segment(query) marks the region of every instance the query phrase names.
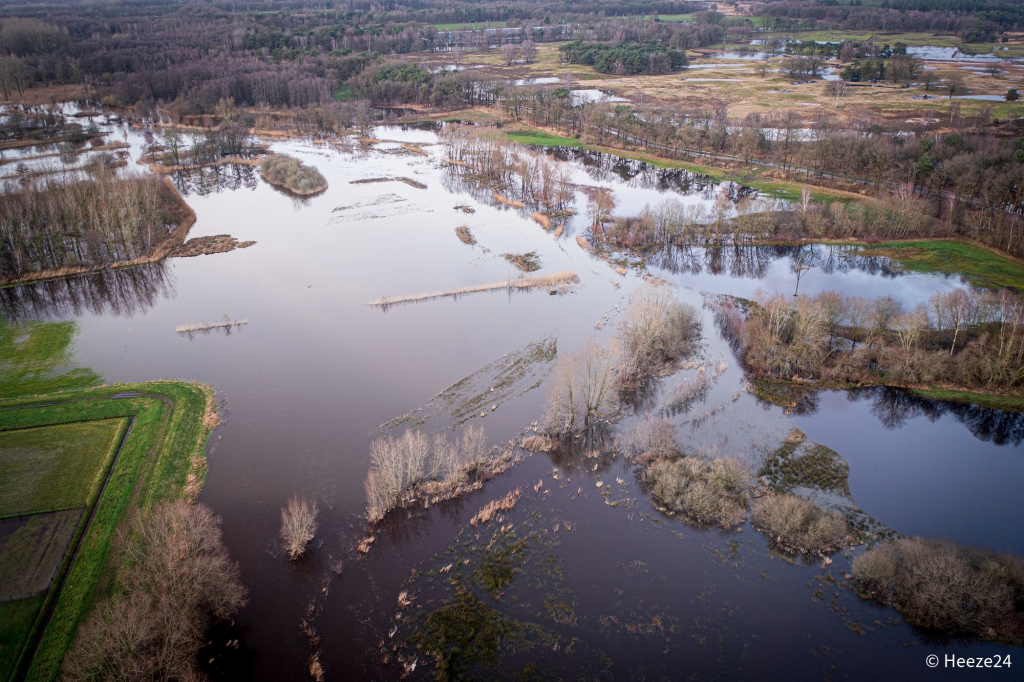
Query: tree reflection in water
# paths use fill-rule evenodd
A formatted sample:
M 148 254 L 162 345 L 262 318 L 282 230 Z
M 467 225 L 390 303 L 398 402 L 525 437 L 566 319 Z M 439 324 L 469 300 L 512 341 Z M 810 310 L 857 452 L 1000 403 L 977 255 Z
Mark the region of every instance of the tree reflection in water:
M 131 317 L 152 308 L 160 298 L 174 298 L 176 293 L 174 280 L 165 261 L 142 266 L 112 270 L 104 270 L 79 276 L 24 284 L 0 289 L 0 312 L 9 320 L 79 317 L 85 313 Z

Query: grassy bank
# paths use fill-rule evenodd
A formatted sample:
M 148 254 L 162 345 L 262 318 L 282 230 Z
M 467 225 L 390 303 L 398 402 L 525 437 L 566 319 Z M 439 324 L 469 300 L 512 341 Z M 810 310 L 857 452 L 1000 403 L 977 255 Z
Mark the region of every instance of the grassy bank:
M 92 602 L 112 589 L 105 577 L 112 574 L 110 550 L 119 525 L 128 522 L 135 509 L 145 509 L 158 501 L 183 497 L 190 486 L 196 488 L 205 471 L 203 452 L 211 421 L 207 412 L 210 394 L 208 387 L 180 382 L 154 382 L 87 389 L 61 395 L 41 406 L 41 398 L 0 400 L 0 432 L 113 419 L 131 421 L 132 429 L 122 444 L 104 487 L 97 486 L 88 501 L 82 522 L 72 539 L 71 548 L 78 547 L 77 556 L 67 555 L 25 640 L 30 644 L 19 656 L 19 668 L 28 670 L 28 680 L 51 680 L 59 676 L 61 662 Z M 39 643 L 30 662 L 30 650 L 35 642 Z
M 29 680 L 52 680 L 59 677 L 63 658 L 92 602 L 110 592 L 118 558 L 110 556 L 112 545 L 120 525 L 129 522 L 137 509 L 146 509 L 159 501 L 197 496 L 206 470 L 204 453 L 206 438 L 217 422 L 212 391 L 201 384 L 167 381 L 95 387 L 101 378 L 87 369 L 73 369 L 71 346 L 75 333 L 74 322 L 10 324 L 0 320 L 0 484 L 0 499 L 4 512 L 42 512 L 57 507 L 84 508 L 47 595 L 0 604 L 0 680 L 7 680 L 19 673 Z
M 923 240 L 903 242 L 886 242 L 862 247 L 863 255 L 888 257 L 899 262 L 906 269 L 918 272 L 935 272 L 960 275 L 976 286 L 992 288 L 1008 288 L 1018 292 L 1024 291 L 1024 263 L 1000 254 L 990 249 L 952 240 Z

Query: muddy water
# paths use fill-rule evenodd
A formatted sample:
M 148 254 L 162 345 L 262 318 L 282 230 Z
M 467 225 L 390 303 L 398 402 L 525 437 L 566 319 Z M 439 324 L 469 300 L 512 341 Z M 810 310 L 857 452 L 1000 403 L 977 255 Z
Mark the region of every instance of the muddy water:
M 224 518 L 224 537 L 250 591 L 250 601 L 232 626 L 219 628 L 203 659 L 213 679 L 306 680 L 310 645 L 298 627 L 304 618 L 316 627 L 328 679 L 397 679 L 401 672 L 394 646 L 416 632 L 406 622 L 391 635 L 400 590 L 415 595 L 411 612 L 435 609 L 446 588 L 428 574 L 465 552 L 471 570 L 495 528 L 472 529 L 467 521 L 487 502 L 521 486 L 524 497 L 506 522 L 560 567 L 549 574 L 524 569 L 496 604 L 506 616 L 544 629 L 543 643 L 508 657 L 489 676 L 504 678 L 532 663 L 562 678 L 822 679 L 943 678 L 923 664 L 928 653 L 1005 651 L 998 646 L 936 641 L 904 624 L 897 612 L 861 601 L 834 583 L 851 560 L 841 554 L 827 569 L 774 555 L 749 525 L 736 534 L 697 530 L 657 514 L 627 463 L 584 455 L 532 455 L 480 492 L 435 508 L 397 512 L 385 522 L 368 556 L 357 555 L 369 445 L 387 421 L 409 413 L 455 382 L 535 343 L 556 338 L 558 353 L 572 352 L 588 338 L 607 339 L 644 273 L 619 274 L 575 243 L 581 220 L 557 239 L 517 211 L 495 206 L 487 194 L 459 187 L 445 176 L 432 130 L 385 128 L 375 149 L 292 142 L 271 144 L 319 168 L 330 184 L 322 195 L 298 200 L 269 187 L 248 169 L 225 168 L 176 178 L 199 218 L 189 237 L 227 233 L 257 245 L 230 253 L 169 261 L 145 268 L 0 291 L 6 314 L 79 320 L 76 361 L 101 372 L 109 383 L 170 377 L 203 381 L 216 387 L 226 418 L 209 443 L 210 472 L 201 499 Z M 1015 491 L 1022 458 L 1012 417 L 972 415 L 926 404 L 899 410 L 876 408 L 877 398 L 825 394 L 803 415 L 791 417 L 744 392 L 743 374 L 705 309 L 702 359 L 722 368 L 705 401 L 676 418 L 685 448 L 743 457 L 753 466 L 795 426 L 849 460 L 852 503 L 896 531 L 957 539 L 1002 550 L 1024 551 Z M 676 249 L 651 258 L 648 271 L 676 283 L 678 297 L 700 307 L 709 295 L 795 290 L 801 262 L 800 292 L 836 289 L 862 296 L 892 295 L 912 307 L 936 289 L 962 286 L 955 278 L 903 273 L 890 263 L 823 248 Z M 625 213 L 673 196 L 710 207 L 724 188 L 733 197 L 741 189 L 604 158 L 565 157 L 580 184 L 612 187 Z M 381 309 L 366 306 L 371 299 L 505 280 L 516 273 L 500 254 L 536 251 L 544 272 L 574 270 L 582 284 L 571 294 L 494 292 Z M 543 413 L 543 385 L 550 364 L 539 362 L 490 408 L 474 418 L 495 444 L 513 438 Z M 281 507 L 293 493 L 318 500 L 321 524 L 308 557 L 289 564 L 277 543 Z M 632 401 L 637 412 L 656 410 L 674 384 L 695 372 L 685 369 Z M 189 337 L 174 333 L 178 323 L 219 321 L 225 316 L 248 325 Z M 450 411 L 425 409 L 425 429 L 443 429 L 457 421 Z M 116 128 L 137 160 L 143 140 L 140 131 Z M 468 247 L 454 236 L 457 225 L 469 226 L 479 243 Z M 408 177 L 427 189 L 400 182 L 349 183 L 381 177 Z M 422 144 L 427 156 L 402 151 L 399 142 Z M 424 678 L 429 668 L 420 660 L 412 678 Z M 344 561 L 340 577 L 330 569 L 336 559 Z M 471 381 L 486 387 L 487 372 Z

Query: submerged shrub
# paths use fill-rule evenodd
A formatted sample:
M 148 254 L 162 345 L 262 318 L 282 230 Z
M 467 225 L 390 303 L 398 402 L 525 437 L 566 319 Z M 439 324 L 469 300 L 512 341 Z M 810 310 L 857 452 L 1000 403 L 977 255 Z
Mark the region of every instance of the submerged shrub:
M 551 432 L 560 434 L 581 432 L 610 417 L 618 410 L 613 375 L 613 360 L 608 352 L 589 339 L 580 350 L 573 354 L 559 355 L 548 390 L 545 426 Z
M 627 456 L 633 461 L 640 464 L 645 464 L 656 459 L 676 456 L 678 452 L 675 439 L 677 430 L 676 424 L 667 418 L 648 415 L 636 425 L 627 436 L 624 449 Z
M 226 619 L 245 604 L 245 589 L 240 582 L 238 566 L 230 558 L 222 542 L 219 519 L 208 507 L 177 501 L 156 506 L 146 514 L 137 516 L 130 532 L 123 536 L 125 564 L 118 574 L 118 587 L 110 598 L 97 606 L 82 625 L 63 663 L 64 679 L 75 682 L 90 680 L 189 680 L 202 678 L 196 667 L 196 657 L 204 642 L 210 618 Z
M 274 154 L 262 162 L 259 167 L 262 177 L 270 184 L 283 187 L 297 194 L 312 194 L 326 189 L 327 181 L 317 169 L 304 165 L 300 160 L 281 154 Z
M 747 490 L 749 482 L 749 473 L 744 465 L 735 458 L 716 459 L 712 461 L 695 457 L 683 457 L 678 459 L 664 458 L 653 462 L 643 472 L 642 481 L 651 493 L 655 502 L 671 513 L 680 513 L 699 526 L 717 525 L 725 529 L 737 527 L 747 518 Z
M 371 442 L 371 467 L 364 485 L 367 497 L 367 517 L 370 523 L 380 522 L 391 509 L 408 505 L 418 499 L 437 501 L 456 496 L 465 490 L 479 487 L 480 482 L 494 475 L 511 460 L 510 454 L 494 457 L 487 444 L 483 428 L 470 425 L 464 429 L 461 439 L 451 442 L 441 433 L 430 438 L 418 431 L 407 430 L 401 437 L 386 436 Z
M 627 310 L 619 331 L 619 372 L 617 378 L 619 384 L 626 388 L 634 387 L 646 378 L 660 373 L 669 364 L 693 353 L 696 340 L 700 333 L 700 320 L 698 312 L 693 306 L 677 301 L 667 286 L 646 284 L 635 295 Z
M 850 542 L 849 530 L 846 521 L 838 514 L 822 509 L 807 499 L 793 494 L 771 494 L 754 502 L 753 524 L 755 528 L 765 533 L 776 546 L 788 552 L 819 556 L 824 556 L 834 552 Z
M 317 529 L 316 519 L 318 512 L 316 501 L 311 502 L 297 496 L 290 499 L 286 507 L 282 509 L 282 527 L 280 533 L 287 553 L 290 559 L 295 560 L 304 553 L 307 546 L 314 536 Z
M 1009 554 L 999 555 L 946 542 L 929 541 L 919 538 L 903 538 L 871 549 L 855 559 L 852 566 L 852 575 L 866 596 L 895 607 L 913 624 L 954 634 L 975 636 L 983 639 L 1019 641 L 1024 635 L 1024 558 Z

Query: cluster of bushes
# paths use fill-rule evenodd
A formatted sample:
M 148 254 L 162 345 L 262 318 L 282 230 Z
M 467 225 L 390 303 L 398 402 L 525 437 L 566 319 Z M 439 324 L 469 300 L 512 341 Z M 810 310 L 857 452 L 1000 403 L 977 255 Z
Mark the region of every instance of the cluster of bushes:
M 1024 636 L 1024 558 L 1008 554 L 998 555 L 945 542 L 928 541 L 918 538 L 903 538 L 872 548 L 853 561 L 852 576 L 864 595 L 897 608 L 911 623 L 924 628 L 992 640 L 1019 642 Z
M 813 297 L 791 297 L 759 294 L 750 306 L 746 320 L 740 321 L 735 309 L 724 311 L 718 317 L 729 328 L 726 332 L 742 342 L 744 365 L 753 376 L 780 379 L 807 378 L 876 384 L 954 384 L 964 388 L 1015 389 L 1024 381 L 1024 299 L 1007 291 L 981 292 L 973 290 L 934 293 L 927 306 L 904 312 L 900 303 L 889 297 L 870 299 L 849 297 L 837 292 L 825 292 Z
M 270 156 L 260 164 L 260 171 L 263 178 L 270 184 L 284 188 L 295 194 L 303 195 L 314 194 L 327 189 L 327 181 L 319 171 L 315 168 L 307 166 L 299 160 L 283 154 L 275 154 Z
M 852 541 L 846 520 L 839 514 L 820 508 L 808 499 L 791 494 L 778 494 L 770 493 L 754 502 L 753 524 L 756 529 L 766 534 L 775 546 L 787 552 L 818 556 L 823 556 L 834 553 Z
M 671 368 L 680 360 L 692 353 L 701 328 L 698 312 L 691 306 L 677 301 L 663 285 L 647 284 L 633 295 L 618 334 L 608 347 L 601 347 L 589 339 L 577 353 L 559 355 L 548 390 L 545 428 L 553 434 L 581 433 L 607 420 L 618 411 L 620 394 L 634 390 L 652 377 Z
M 458 496 L 466 492 L 481 488 L 483 482 L 507 469 L 511 463 L 511 452 L 488 447 L 483 429 L 470 425 L 464 428 L 461 440 L 449 441 L 444 434 L 435 434 L 431 438 L 417 430 L 408 430 L 400 437 L 385 436 L 371 442 L 371 466 L 365 484 L 367 500 L 367 517 L 370 523 L 380 522 L 391 509 L 407 506 L 421 500 L 431 504 Z
M 559 50 L 562 54 L 562 58 L 569 63 L 591 65 L 597 72 L 621 75 L 654 74 L 664 74 L 689 65 L 684 51 L 669 49 L 662 43 L 650 40 L 639 42 L 626 42 L 610 43 L 575 41 L 560 46 Z
M 695 457 L 684 457 L 672 458 L 665 457 L 653 461 L 643 470 L 641 481 L 650 492 L 656 504 L 671 513 L 680 514 L 700 526 L 718 526 L 724 529 L 734 528 L 746 521 L 749 480 L 749 471 L 739 460 L 732 458 L 723 458 L 711 460 Z
M 96 607 L 81 627 L 63 663 L 64 679 L 74 682 L 93 680 L 200 680 L 196 657 L 205 640 L 211 617 L 226 620 L 245 604 L 246 591 L 240 581 L 238 565 L 231 561 L 221 539 L 220 520 L 206 506 L 177 501 L 157 505 L 146 514 L 137 516 L 129 532 L 119 538 L 125 561 L 117 576 L 117 587 L 112 595 Z

